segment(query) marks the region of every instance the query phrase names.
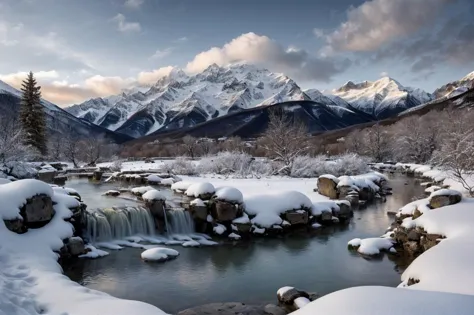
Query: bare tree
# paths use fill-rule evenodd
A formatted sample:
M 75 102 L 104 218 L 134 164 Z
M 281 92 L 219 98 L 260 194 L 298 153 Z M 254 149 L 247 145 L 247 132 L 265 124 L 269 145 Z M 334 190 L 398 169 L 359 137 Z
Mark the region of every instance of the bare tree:
M 96 162 L 106 153 L 107 149 L 107 144 L 105 140 L 102 136 L 89 136 L 88 138 L 84 139 L 79 143 L 81 156 L 80 157 L 83 161 L 87 163 L 88 166 L 95 166 Z
M 377 124 L 369 129 L 364 130 L 365 153 L 369 156 L 373 158 L 377 162 L 381 162 L 389 158 L 391 154 L 390 149 L 390 136 L 387 130 L 383 127 Z
M 424 163 L 430 160 L 434 151 L 438 147 L 439 141 L 439 128 L 438 119 L 431 114 L 428 114 L 423 116 L 413 116 L 402 119 L 391 127 L 394 137 L 394 152 L 398 159 L 404 161 L 420 163 Z
M 270 111 L 269 118 L 268 128 L 260 139 L 261 146 L 262 146 L 270 157 L 275 158 L 283 162 L 287 170 L 291 169 L 294 159 L 298 156 L 304 154 L 308 151 L 310 138 L 306 128 L 303 124 L 297 123 L 293 120 L 285 116 L 284 112 L 280 111 Z
M 74 134 L 72 130 L 71 130 L 65 134 L 64 141 L 63 154 L 67 161 L 73 163 L 74 167 L 78 169 L 78 164 L 80 159 L 81 151 L 81 147 L 79 138 Z
M 344 139 L 344 143 L 346 150 L 353 153 L 362 154 L 364 153 L 365 147 L 364 135 L 362 131 L 361 131 L 357 129 L 348 134 Z
M 183 146 L 186 152 L 191 158 L 192 159 L 194 159 L 196 155 L 198 147 L 197 139 L 189 135 L 187 135 L 182 139 L 183 143 Z
M 458 182 L 468 191 L 471 196 L 474 196 L 474 183 L 471 179 L 474 174 L 474 114 L 465 112 L 463 113 L 458 112 L 454 113 L 448 111 L 447 116 L 449 117 L 444 126 L 443 139 L 442 144 L 439 149 L 434 153 L 433 162 L 439 165 L 449 172 L 457 182 Z
M 30 157 L 32 153 L 32 149 L 22 143 L 24 143 L 24 133 L 20 123 L 17 119 L 4 117 L 0 117 L 0 164 L 4 166 L 7 163 L 15 161 L 23 161 Z
M 234 151 L 243 152 L 245 148 L 245 144 L 241 139 L 240 137 L 234 136 L 236 137 L 231 137 L 226 139 L 222 144 L 222 148 L 224 151 L 228 151 L 232 152 Z
M 212 139 L 204 138 L 198 140 L 198 150 L 200 155 L 203 156 L 207 156 L 211 154 L 216 152 L 216 142 Z

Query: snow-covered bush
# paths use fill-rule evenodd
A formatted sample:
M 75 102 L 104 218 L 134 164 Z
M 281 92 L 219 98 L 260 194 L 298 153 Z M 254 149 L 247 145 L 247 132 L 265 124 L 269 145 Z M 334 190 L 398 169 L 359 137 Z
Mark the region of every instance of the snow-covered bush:
M 117 160 L 113 162 L 110 166 L 111 167 L 109 167 L 112 172 L 120 172 L 122 167 L 122 162 L 121 160 Z
M 224 151 L 226 152 L 221 152 L 216 156 L 202 158 L 199 165 L 198 170 L 201 173 L 230 174 L 245 177 L 251 175 L 271 175 L 274 169 L 271 162 L 267 161 L 257 160 L 248 154 L 239 152 L 232 152 Z
M 346 154 L 335 158 L 334 160 L 328 160 L 328 157 L 324 155 L 320 155 L 315 157 L 305 156 L 298 156 L 294 161 L 291 169 L 290 176 L 300 178 L 317 177 L 324 174 L 331 174 L 336 176 L 349 175 L 355 175 L 368 172 L 369 168 L 368 164 L 369 160 L 356 154 Z
M 197 175 L 197 171 L 195 165 L 190 161 L 185 158 L 181 157 L 179 157 L 174 160 L 167 163 L 163 166 L 163 171 L 167 172 L 168 173 L 179 175 Z

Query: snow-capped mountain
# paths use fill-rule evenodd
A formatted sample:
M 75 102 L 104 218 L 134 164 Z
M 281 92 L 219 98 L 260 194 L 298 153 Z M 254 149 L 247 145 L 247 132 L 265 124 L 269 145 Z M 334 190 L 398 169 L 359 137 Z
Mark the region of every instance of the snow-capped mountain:
M 433 99 L 432 95 L 420 89 L 405 87 L 395 80 L 389 77 L 385 77 L 373 82 L 367 81 L 356 83 L 350 81 L 339 88 L 329 92 L 325 92 L 326 96 L 334 100 L 343 99 L 357 109 L 373 116 L 378 119 L 386 118 L 399 113 L 407 109 L 429 101 Z
M 123 142 L 130 139 L 128 136 L 115 133 L 111 131 L 86 121 L 80 119 L 48 101 L 41 99 L 41 104 L 43 105 L 45 116 L 47 123 L 48 131 L 52 133 L 59 133 L 64 135 L 70 132 L 79 138 L 92 136 L 105 136 L 114 141 L 119 142 Z M 0 80 L 0 116 L 11 118 L 18 115 L 22 93 L 18 90 Z
M 447 84 L 435 90 L 433 94 L 434 94 L 436 98 L 451 97 L 461 94 L 465 92 L 469 89 L 474 87 L 474 71 L 473 71 L 461 79 Z
M 169 75 L 162 78 L 146 90 L 132 90 L 113 97 L 92 99 L 81 104 L 68 107 L 68 111 L 76 116 L 97 124 L 103 127 L 137 137 L 143 136 L 159 130 L 170 130 L 178 128 L 192 127 L 197 124 L 238 111 L 259 106 L 269 105 L 290 100 L 311 100 L 293 80 L 282 74 L 278 74 L 247 64 L 238 64 L 222 67 L 213 64 L 200 73 L 189 76 L 179 69 L 174 69 Z

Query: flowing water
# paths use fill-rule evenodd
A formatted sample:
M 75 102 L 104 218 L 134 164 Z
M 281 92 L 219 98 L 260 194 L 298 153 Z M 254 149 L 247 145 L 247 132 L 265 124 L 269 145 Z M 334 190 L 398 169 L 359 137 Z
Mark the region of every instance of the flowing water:
M 208 303 L 235 301 L 260 304 L 265 303 L 276 303 L 276 292 L 278 288 L 288 285 L 323 294 L 354 286 L 367 285 L 397 286 L 400 282 L 400 275 L 406 262 L 386 255 L 376 258 L 369 259 L 347 250 L 347 242 L 353 238 L 375 237 L 383 234 L 394 218 L 387 215 L 387 210 L 395 210 L 423 194 L 423 189 L 412 180 L 401 176 L 391 179 L 394 195 L 387 197 L 387 202 L 373 204 L 364 209 L 356 210 L 353 221 L 346 227 L 323 228 L 314 235 L 293 235 L 278 239 L 265 239 L 261 238 L 248 242 L 240 242 L 212 247 L 191 248 L 175 247 L 181 254 L 177 259 L 163 263 L 145 263 L 140 259 L 141 249 L 127 248 L 120 251 L 111 251 L 109 256 L 95 260 L 79 260 L 70 265 L 64 267 L 67 276 L 87 287 L 104 291 L 116 297 L 143 301 L 154 305 L 171 314 L 186 308 Z M 176 213 L 170 216 L 170 221 L 183 223 L 175 233 L 186 232 L 190 225 L 183 213 Z M 68 183 L 68 186 L 79 189 L 87 203 L 88 196 L 84 196 L 84 190 Z

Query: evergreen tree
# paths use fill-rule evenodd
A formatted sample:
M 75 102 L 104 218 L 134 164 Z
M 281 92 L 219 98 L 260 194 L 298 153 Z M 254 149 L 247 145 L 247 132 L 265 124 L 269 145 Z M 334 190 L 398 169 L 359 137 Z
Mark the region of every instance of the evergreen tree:
M 30 72 L 27 78 L 23 81 L 21 90 L 22 92 L 22 96 L 20 112 L 20 118 L 25 135 L 25 145 L 35 148 L 43 155 L 47 155 L 46 130 L 46 125 L 44 112 L 41 103 L 41 97 L 40 86 L 38 86 L 32 72 Z

